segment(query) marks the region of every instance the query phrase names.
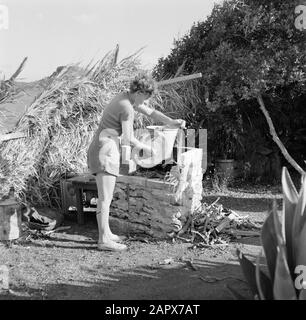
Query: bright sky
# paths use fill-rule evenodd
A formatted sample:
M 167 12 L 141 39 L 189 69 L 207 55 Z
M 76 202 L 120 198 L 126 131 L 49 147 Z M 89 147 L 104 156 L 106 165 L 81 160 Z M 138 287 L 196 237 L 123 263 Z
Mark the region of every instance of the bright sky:
M 147 68 L 152 68 L 157 62 L 158 58 L 169 55 L 174 40 L 184 36 L 190 29 L 194 22 L 203 21 L 212 10 L 214 2 L 220 3 L 220 0 L 0 0 L 0 5 L 6 5 L 9 13 L 8 29 L 0 28 L 0 69 L 7 78 L 16 70 L 24 57 L 28 56 L 26 67 L 20 76 L 20 80 L 27 81 L 37 80 L 49 75 L 60 65 L 81 61 L 86 64 L 93 58 L 97 59 L 103 57 L 105 53 L 115 48 L 117 42 L 120 47 L 119 58 L 123 58 L 143 47 L 145 48 L 141 56 L 142 63 Z

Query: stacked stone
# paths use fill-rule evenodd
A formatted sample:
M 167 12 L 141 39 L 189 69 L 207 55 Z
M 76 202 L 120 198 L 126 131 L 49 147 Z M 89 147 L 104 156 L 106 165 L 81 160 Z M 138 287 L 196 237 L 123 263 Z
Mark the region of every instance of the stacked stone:
M 119 176 L 116 184 L 113 201 L 111 207 L 111 223 L 117 223 L 119 227 L 123 231 L 133 233 L 143 233 L 151 236 L 155 238 L 166 238 L 168 234 L 180 231 L 186 222 L 188 218 L 199 206 L 201 202 L 202 192 L 202 170 L 201 166 L 202 160 L 202 150 L 191 148 L 185 152 L 180 155 L 180 161 L 177 166 L 172 167 L 171 174 L 178 180 L 170 182 L 152 179 L 136 176 Z

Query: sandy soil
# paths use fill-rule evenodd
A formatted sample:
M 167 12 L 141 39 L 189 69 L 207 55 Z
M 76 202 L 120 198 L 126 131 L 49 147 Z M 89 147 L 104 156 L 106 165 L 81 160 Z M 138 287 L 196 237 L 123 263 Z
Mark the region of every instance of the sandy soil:
M 154 299 L 158 300 L 169 299 L 187 300 L 194 299 L 234 299 L 226 286 L 232 287 L 248 300 L 252 298 L 247 285 L 244 280 L 235 252 L 238 245 L 249 258 L 254 261 L 261 247 L 259 238 L 243 238 L 223 249 L 195 248 L 190 243 L 165 241 L 127 241 L 128 251 L 121 253 L 100 252 L 95 248 L 98 234 L 95 220 L 93 216 L 88 216 L 87 223 L 83 226 L 78 226 L 75 222 L 66 220 L 64 225 L 71 226 L 70 230 L 53 233 L 50 238 L 27 241 L 7 247 L 4 243 L 0 245 L 0 265 L 5 264 L 10 269 L 10 291 L 0 293 L 0 299 L 110 299 L 119 300 L 124 299 L 147 300 Z M 248 214 L 254 221 L 264 221 L 267 207 L 271 199 L 261 197 L 257 198 L 232 197 L 221 197 L 220 202 L 225 206 L 235 210 L 241 214 Z M 209 203 L 217 197 L 210 194 L 205 200 Z

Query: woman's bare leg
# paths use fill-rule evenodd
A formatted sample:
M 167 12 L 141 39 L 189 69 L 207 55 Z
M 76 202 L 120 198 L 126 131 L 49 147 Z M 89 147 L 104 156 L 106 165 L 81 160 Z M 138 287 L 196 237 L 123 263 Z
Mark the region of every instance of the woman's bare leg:
M 116 180 L 116 176 L 105 173 L 100 173 L 96 175 L 96 179 L 98 190 L 97 218 L 98 227 L 99 231 L 99 237 L 98 244 L 103 246 L 104 245 L 109 246 L 115 249 L 123 250 L 127 247 L 122 244 L 116 243 L 116 241 L 120 240 L 120 237 L 112 233 L 109 226 L 109 212 L 110 206 L 113 196 Z

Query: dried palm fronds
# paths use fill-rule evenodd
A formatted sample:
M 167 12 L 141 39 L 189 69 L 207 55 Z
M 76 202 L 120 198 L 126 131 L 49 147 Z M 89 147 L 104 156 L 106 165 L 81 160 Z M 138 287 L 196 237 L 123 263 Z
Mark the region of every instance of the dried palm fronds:
M 19 120 L 14 130 L 15 131 L 28 133 L 28 137 L 16 140 L 12 140 L 1 143 L 0 148 L 0 195 L 7 194 L 9 188 L 13 186 L 18 197 L 22 200 L 37 205 L 58 207 L 60 203 L 59 189 L 60 179 L 69 174 L 83 173 L 87 169 L 86 160 L 86 152 L 94 132 L 97 127 L 106 104 L 118 93 L 127 88 L 130 81 L 140 70 L 140 64 L 137 58 L 138 53 L 117 63 L 118 47 L 92 67 L 81 68 L 77 65 L 66 66 L 51 76 L 46 88 L 27 109 L 25 113 Z
M 158 94 L 155 97 L 152 102 L 152 105 L 156 108 L 161 110 L 169 116 L 173 118 L 180 118 L 185 120 L 189 123 L 193 122 L 196 115 L 199 110 L 199 106 L 202 106 L 199 90 L 199 87 L 195 81 L 187 81 L 169 85 L 159 88 Z
M 87 169 L 86 160 L 86 151 L 99 122 L 106 104 L 118 93 L 128 88 L 131 79 L 141 71 L 139 57 L 141 50 L 130 56 L 118 61 L 119 46 L 114 50 L 109 52 L 100 60 L 95 63 L 90 63 L 86 68 L 82 68 L 77 64 L 59 68 L 45 81 L 44 90 L 27 108 L 26 112 L 19 120 L 13 132 L 23 132 L 28 134 L 27 138 L 7 141 L 0 144 L 0 196 L 8 193 L 10 187 L 14 187 L 18 198 L 36 205 L 58 207 L 60 202 L 59 180 L 69 174 L 83 173 Z M 190 104 L 196 106 L 198 97 L 197 88 L 191 81 L 178 85 L 174 84 L 164 89 L 162 88 L 152 101 L 152 107 L 161 109 L 170 116 L 174 118 L 186 118 L 189 114 Z M 143 115 L 137 114 L 135 127 L 140 128 L 153 123 Z M 6 99 L 1 90 L 2 96 Z M 5 81 L 5 86 L 9 85 Z
M 14 73 L 9 79 L 10 80 L 0 80 L 0 103 L 3 103 L 7 101 L 13 97 L 16 92 L 14 85 L 14 82 L 24 68 L 26 62 L 28 58 L 24 58 L 22 62 L 18 68 Z
M 13 90 L 13 86 L 12 85 L 9 81 L 1 80 L 0 81 L 0 103 L 4 103 L 12 94 Z

